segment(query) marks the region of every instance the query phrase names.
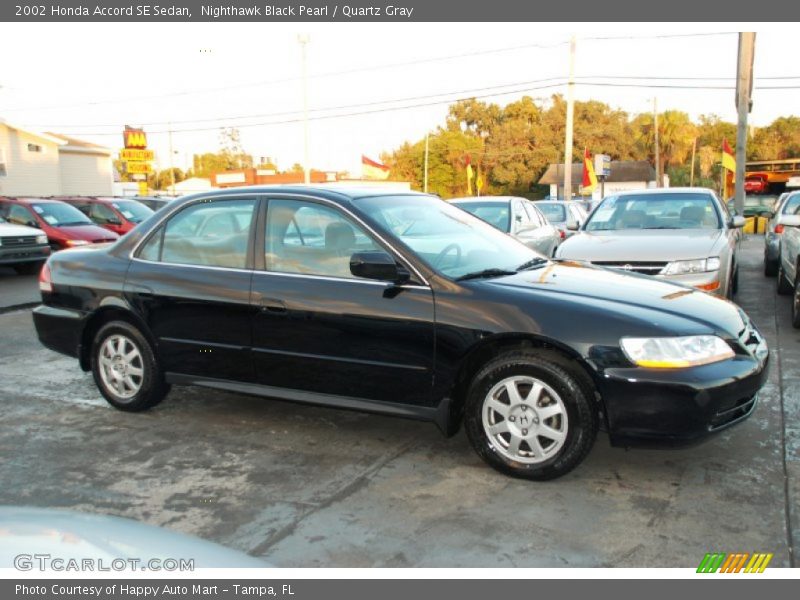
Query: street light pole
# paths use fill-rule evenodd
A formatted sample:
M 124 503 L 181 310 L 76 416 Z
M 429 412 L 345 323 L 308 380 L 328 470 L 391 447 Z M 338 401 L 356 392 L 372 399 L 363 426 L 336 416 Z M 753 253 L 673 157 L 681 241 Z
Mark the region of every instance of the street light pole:
M 572 194 L 572 166 L 573 144 L 574 101 L 574 75 L 576 44 L 576 37 L 572 35 L 570 42 L 569 75 L 567 93 L 567 104 L 565 146 L 564 171 L 564 200 L 571 200 Z
M 308 112 L 308 98 L 307 63 L 307 45 L 311 37 L 307 34 L 299 34 L 297 39 L 301 46 L 302 74 L 303 106 L 304 149 L 304 180 L 305 184 L 310 184 L 311 180 L 310 174 L 309 153 L 309 135 Z

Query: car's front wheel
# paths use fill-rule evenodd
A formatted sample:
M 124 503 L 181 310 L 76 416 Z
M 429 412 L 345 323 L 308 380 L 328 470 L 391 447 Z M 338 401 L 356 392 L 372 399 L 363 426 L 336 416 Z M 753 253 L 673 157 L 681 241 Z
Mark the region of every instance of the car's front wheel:
M 598 415 L 588 390 L 577 378 L 549 355 L 519 351 L 501 355 L 485 366 L 475 377 L 469 389 L 465 409 L 465 428 L 471 444 L 480 457 L 495 469 L 512 476 L 535 480 L 553 479 L 569 472 L 585 458 L 593 445 L 598 430 Z
M 777 293 L 780 295 L 787 295 L 793 292 L 794 286 L 792 286 L 791 282 L 787 279 L 782 263 L 779 258 L 779 262 L 777 274 Z
M 125 321 L 112 321 L 102 326 L 95 335 L 92 348 L 91 361 L 92 372 L 96 385 L 109 403 L 119 409 L 132 412 L 145 410 L 159 403 L 169 391 L 150 344 L 137 328 Z

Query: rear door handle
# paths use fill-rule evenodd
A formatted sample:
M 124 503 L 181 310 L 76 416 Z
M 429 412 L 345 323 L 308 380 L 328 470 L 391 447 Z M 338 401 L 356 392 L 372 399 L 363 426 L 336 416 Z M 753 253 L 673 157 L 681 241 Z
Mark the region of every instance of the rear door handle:
M 287 311 L 286 303 L 281 300 L 273 298 L 261 298 L 260 302 L 260 306 L 262 311 L 266 311 L 278 313 L 282 313 Z

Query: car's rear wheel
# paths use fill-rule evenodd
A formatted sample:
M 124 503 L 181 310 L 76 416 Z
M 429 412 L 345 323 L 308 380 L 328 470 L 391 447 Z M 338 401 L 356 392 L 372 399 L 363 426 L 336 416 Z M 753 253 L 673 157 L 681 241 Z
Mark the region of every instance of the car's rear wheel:
M 150 344 L 137 328 L 125 321 L 112 321 L 102 326 L 95 335 L 92 348 L 91 361 L 92 372 L 96 385 L 108 402 L 118 409 L 132 412 L 145 410 L 161 402 L 171 388 L 165 382 Z
M 794 288 L 787 278 L 782 264 L 779 259 L 777 275 L 777 293 L 780 295 L 786 295 L 791 294 Z
M 792 324 L 794 328 L 800 329 L 800 277 L 796 277 L 795 282 L 793 294 L 792 309 Z
M 770 259 L 765 251 L 764 260 L 764 275 L 767 277 L 772 277 L 776 275 L 778 270 L 778 261 Z
M 571 373 L 549 355 L 522 351 L 503 354 L 486 365 L 475 377 L 468 391 L 465 414 L 465 426 L 468 437 L 477 454 L 492 467 L 511 476 L 535 480 L 553 479 L 569 472 L 583 460 L 593 446 L 598 428 L 598 415 L 586 387 Z

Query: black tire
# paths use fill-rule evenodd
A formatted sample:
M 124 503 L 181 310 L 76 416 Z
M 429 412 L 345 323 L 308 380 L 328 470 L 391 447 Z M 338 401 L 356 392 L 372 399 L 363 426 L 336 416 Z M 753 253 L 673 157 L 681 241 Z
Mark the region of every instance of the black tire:
M 106 400 L 113 406 L 121 410 L 132 412 L 144 411 L 160 403 L 170 390 L 170 386 L 166 383 L 150 343 L 135 326 L 125 321 L 112 321 L 100 327 L 93 340 L 91 354 L 91 368 L 96 385 Z M 126 348 L 135 347 L 139 354 L 138 360 L 134 363 L 137 369 L 141 369 L 142 375 L 136 377 L 138 381 L 138 391 L 129 398 L 121 395 L 105 382 L 101 370 L 101 352 L 106 341 L 115 336 L 127 340 Z
M 796 276 L 792 302 L 792 326 L 797 329 L 800 329 L 800 278 Z
M 777 295 L 788 295 L 792 293 L 794 288 L 791 283 L 787 279 L 782 265 L 779 258 L 779 262 L 777 274 Z
M 532 480 L 549 480 L 565 475 L 583 461 L 593 446 L 599 426 L 599 415 L 588 386 L 563 366 L 564 360 L 547 352 L 525 351 L 513 351 L 499 356 L 490 362 L 476 374 L 467 393 L 465 409 L 465 427 L 468 438 L 476 453 L 487 463 L 495 469 L 510 476 Z M 513 376 L 532 377 L 546 384 L 560 397 L 566 411 L 567 420 L 566 436 L 562 446 L 551 456 L 542 461 L 533 464 L 511 459 L 500 452 L 484 428 L 483 419 L 484 404 L 490 392 L 499 382 Z
M 777 274 L 778 268 L 778 261 L 769 260 L 765 252 L 764 263 L 764 277 L 773 277 Z
M 42 262 L 30 262 L 28 263 L 23 263 L 14 265 L 14 269 L 18 274 L 23 275 L 38 275 L 44 263 Z

